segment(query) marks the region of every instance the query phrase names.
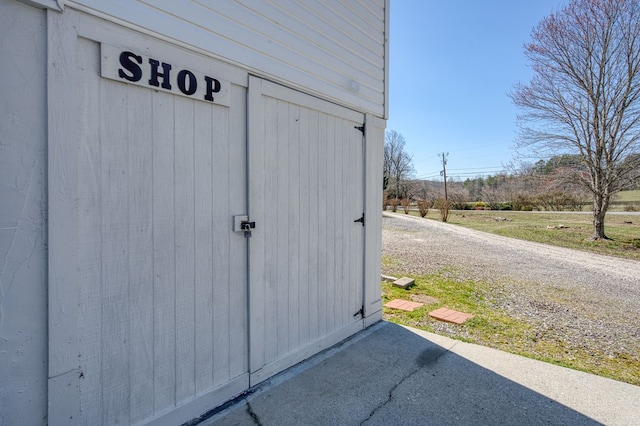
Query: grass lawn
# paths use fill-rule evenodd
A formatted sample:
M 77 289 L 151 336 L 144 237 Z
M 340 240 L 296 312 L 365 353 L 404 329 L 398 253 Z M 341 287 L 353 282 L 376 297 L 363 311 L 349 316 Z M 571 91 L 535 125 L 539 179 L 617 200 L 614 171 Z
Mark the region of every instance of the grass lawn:
M 560 334 L 549 333 L 548 327 L 536 321 L 514 315 L 502 308 L 511 293 L 499 283 L 486 282 L 457 272 L 456 265 L 451 265 L 434 274 L 415 276 L 416 285 L 407 290 L 392 287 L 389 283 L 382 282 L 383 304 L 395 298 L 425 303 L 423 307 L 410 312 L 384 308 L 384 316 L 386 320 L 470 342 L 483 345 L 630 383 L 640 386 L 640 341 L 628 342 L 625 349 L 613 354 L 609 353 L 596 341 L 567 342 Z M 574 213 L 488 211 L 452 211 L 448 223 L 499 235 L 625 258 L 640 260 L 640 215 L 608 214 L 604 230 L 611 241 L 591 241 L 592 230 L 591 215 Z M 476 315 L 460 326 L 437 321 L 428 316 L 429 312 L 442 306 Z M 383 273 L 397 276 L 404 276 L 400 259 L 382 256 Z M 561 303 L 572 309 L 570 296 L 566 300 L 549 293 L 544 300 L 534 300 L 538 303 Z M 440 220 L 439 211 L 431 209 L 425 220 Z
M 593 233 L 592 217 L 590 213 L 525 212 L 524 212 L 463 210 L 450 212 L 448 223 L 499 235 L 514 238 L 614 256 L 640 260 L 640 215 L 622 214 L 607 214 L 605 222 L 605 233 L 611 240 L 597 241 L 589 240 Z M 426 219 L 440 220 L 439 210 L 430 209 Z M 416 211 L 411 211 L 410 214 L 419 216 Z
M 627 353 L 617 353 L 614 358 L 597 345 L 579 345 L 571 344 L 546 333 L 544 327 L 534 321 L 530 322 L 515 318 L 499 307 L 500 299 L 505 294 L 494 284 L 457 278 L 454 270 L 445 270 L 440 273 L 424 276 L 416 277 L 416 284 L 407 290 L 399 289 L 386 282 L 382 283 L 383 304 L 394 299 L 412 300 L 426 304 L 412 312 L 384 308 L 384 320 L 448 336 L 457 339 L 498 349 L 633 384 L 640 385 L 640 359 L 632 345 Z M 443 306 L 475 315 L 475 317 L 460 325 L 446 323 L 435 320 L 428 316 L 428 312 Z M 394 261 L 388 258 L 383 258 L 383 263 Z
M 614 195 L 613 200 L 619 202 L 639 202 L 640 200 L 640 190 L 632 190 L 628 191 L 623 191 Z

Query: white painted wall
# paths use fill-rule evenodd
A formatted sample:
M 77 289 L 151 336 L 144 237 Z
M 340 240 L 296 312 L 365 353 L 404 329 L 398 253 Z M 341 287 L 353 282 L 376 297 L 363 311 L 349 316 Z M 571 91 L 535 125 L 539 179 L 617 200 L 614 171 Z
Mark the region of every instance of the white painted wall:
M 214 390 L 247 373 L 246 321 L 246 238 L 232 232 L 232 212 L 245 212 L 245 87 L 230 86 L 229 107 L 108 80 L 99 76 L 99 44 L 78 38 L 78 100 L 79 124 L 77 140 L 82 154 L 78 160 L 78 259 L 80 363 L 83 374 L 80 396 L 83 421 L 102 417 L 104 424 L 137 424 L 205 395 L 212 401 Z M 236 395 L 225 393 L 219 402 Z M 169 56 L 168 49 L 153 54 Z M 188 63 L 197 69 L 196 58 Z
M 344 105 L 385 118 L 387 114 L 386 95 L 388 84 L 387 37 L 389 0 L 306 0 L 302 1 L 262 0 L 194 0 L 188 1 L 136 0 L 75 0 L 66 2 L 67 7 L 79 8 L 90 13 L 103 16 L 177 40 L 242 66 L 257 74 L 318 95 Z
M 380 283 L 381 271 L 381 254 L 382 244 L 381 239 L 382 217 L 380 213 L 380 208 L 382 201 L 382 192 L 380 188 L 380 176 L 383 166 L 383 151 L 385 136 L 386 121 L 373 115 L 366 114 L 365 162 L 365 213 L 366 217 L 365 238 L 365 288 L 364 313 L 366 325 L 370 325 L 382 319 L 382 304 Z
M 0 85 L 0 425 L 45 424 L 47 413 L 47 287 L 46 206 L 46 104 L 43 100 L 46 95 L 46 20 L 45 12 L 11 0 L 0 0 L 0 28 L 2 32 L 0 39 Z
M 48 90 L 51 102 L 65 107 L 50 109 L 49 154 L 50 301 L 49 306 L 49 420 L 54 424 L 76 421 L 82 424 L 139 424 L 156 419 L 162 424 L 180 424 L 242 392 L 248 386 L 246 320 L 247 293 L 246 238 L 232 231 L 232 215 L 246 213 L 246 72 L 179 47 L 145 37 L 130 30 L 67 8 L 63 14 L 51 13 L 48 20 L 50 36 Z M 221 104 L 155 90 L 102 77 L 100 67 L 114 65 L 103 57 L 113 54 L 113 49 L 101 50 L 101 43 L 142 54 L 221 79 L 229 99 Z
M 108 390 L 115 399 L 134 387 L 141 398 L 122 402 L 128 421 L 153 418 L 181 406 L 162 421 L 177 423 L 212 406 L 211 392 L 221 378 L 236 386 L 235 373 L 245 383 L 246 362 L 235 356 L 228 361 L 243 368 L 213 374 L 211 383 L 194 374 L 198 362 L 209 362 L 206 351 L 185 368 L 175 363 L 167 369 L 194 377 L 194 382 L 183 381 L 147 399 L 149 383 L 141 379 L 147 371 L 160 381 L 159 358 L 168 353 L 157 345 L 165 336 L 153 335 L 164 323 L 182 327 L 164 340 L 177 336 L 195 344 L 194 332 L 202 324 L 174 309 L 164 318 L 159 295 L 153 302 L 145 298 L 150 282 L 140 278 L 151 270 L 144 248 L 166 228 L 144 225 L 151 210 L 156 220 L 169 212 L 152 204 L 163 197 L 163 189 L 135 166 L 124 171 L 130 174 L 140 173 L 132 185 L 110 179 L 116 168 L 102 168 L 100 194 L 95 195 L 93 162 L 106 160 L 95 155 L 100 145 L 92 145 L 92 132 L 109 126 L 109 117 L 122 116 L 114 103 L 99 96 L 136 98 L 126 105 L 147 105 L 149 88 L 113 89 L 114 82 L 102 81 L 97 72 L 99 40 L 115 46 L 144 47 L 144 54 L 163 55 L 181 65 L 210 63 L 212 57 L 225 57 L 244 70 L 221 63 L 219 71 L 235 86 L 235 102 L 246 102 L 247 70 L 357 110 L 368 126 L 364 149 L 365 201 L 365 317 L 350 333 L 382 318 L 379 294 L 379 212 L 381 194 L 379 190 L 385 110 L 384 18 L 388 1 L 312 2 L 300 9 L 297 2 L 282 10 L 273 2 L 228 1 L 229 12 L 255 14 L 263 6 L 276 13 L 254 28 L 237 15 L 216 18 L 212 8 L 207 9 L 221 32 L 206 31 L 191 22 L 171 17 L 164 21 L 148 1 L 81 2 L 0 0 L 0 54 L 11 59 L 0 61 L 0 424 L 58 424 L 78 420 L 91 404 L 107 405 L 111 402 L 92 398 L 91 379 L 96 383 L 96 371 L 114 384 Z M 126 127 L 116 142 L 134 147 L 138 156 L 112 149 L 114 164 L 139 160 L 142 169 L 151 167 L 148 145 L 133 145 L 135 126 Z M 187 224 L 174 220 L 175 255 L 181 246 L 194 244 L 204 234 L 179 232 L 178 227 L 209 223 L 194 209 Z M 88 244 L 92 236 L 114 238 L 118 217 L 126 217 L 127 246 L 108 243 Z M 116 276 L 115 286 L 90 287 L 91 264 L 99 262 L 109 268 L 96 279 L 103 284 Z M 172 206 L 197 205 L 193 189 L 176 191 Z M 102 123 L 85 114 L 93 101 L 93 108 L 111 108 L 111 115 Z M 204 317 L 220 315 L 221 309 L 208 312 L 196 284 L 188 299 L 205 308 Z M 83 12 L 108 17 L 107 12 L 89 8 L 84 3 L 112 9 L 114 24 Z M 211 4 L 203 0 L 180 4 L 185 12 Z M 144 34 L 123 31 L 119 24 L 141 30 L 149 16 L 153 17 Z M 139 256 L 141 268 L 120 269 L 118 261 L 135 263 Z M 235 133 L 234 146 L 245 146 L 245 131 Z M 101 86 L 92 96 L 79 95 L 82 83 L 89 89 Z M 126 346 L 122 338 L 136 342 L 128 355 L 119 352 Z M 123 382 L 120 364 L 136 372 Z M 191 152 L 180 161 L 201 161 L 204 157 Z M 215 222 L 228 232 L 230 214 Z M 375 44 L 375 54 L 359 51 L 366 43 Z M 206 274 L 183 267 L 185 274 L 173 272 L 174 276 Z M 351 90 L 351 81 L 342 79 L 348 70 L 359 90 Z M 230 180 L 243 181 L 244 177 L 231 171 L 225 175 Z M 237 214 L 243 213 L 244 197 L 236 198 Z M 227 326 L 245 328 L 242 322 L 228 318 Z M 317 37 L 326 37 L 324 50 L 318 52 Z M 232 126 L 244 129 L 247 121 L 239 117 Z M 109 206 L 101 211 L 107 221 L 95 216 L 98 205 Z M 242 386 L 223 390 L 228 396 L 238 392 Z M 141 107 L 132 112 L 143 116 L 151 111 Z M 157 258 L 153 267 L 167 267 L 167 263 Z M 382 39 L 364 30 L 375 27 Z M 139 229 L 146 246 L 135 238 Z M 24 3 L 50 8 L 46 12 Z M 124 201 L 132 203 L 123 216 Z M 106 354 L 103 359 L 91 358 L 96 353 Z M 182 48 L 170 47 L 164 42 L 174 42 Z M 241 335 L 230 328 L 228 337 Z M 359 63 L 344 52 L 355 53 Z M 46 221 L 51 212 L 57 220 Z M 149 315 L 152 303 L 156 318 Z M 103 339 L 93 332 L 107 333 Z M 68 6 L 61 14 L 58 5 Z M 127 309 L 118 305 L 126 299 Z M 117 248 L 128 250 L 124 257 Z M 154 368 L 144 362 L 153 359 Z M 163 389 L 157 380 L 154 389 Z M 125 21 L 134 15 L 135 23 Z M 207 346 L 215 336 L 204 340 Z M 174 3 L 162 2 L 169 9 Z M 128 289 L 121 285 L 126 277 Z M 95 406 L 94 414 L 104 410 Z
M 250 291 L 251 383 L 255 384 L 362 329 L 363 284 L 365 227 L 357 221 L 364 213 L 364 135 L 356 128 L 363 125 L 364 114 L 330 103 L 271 82 L 252 77 L 249 86 L 249 212 L 257 226 L 250 244 Z

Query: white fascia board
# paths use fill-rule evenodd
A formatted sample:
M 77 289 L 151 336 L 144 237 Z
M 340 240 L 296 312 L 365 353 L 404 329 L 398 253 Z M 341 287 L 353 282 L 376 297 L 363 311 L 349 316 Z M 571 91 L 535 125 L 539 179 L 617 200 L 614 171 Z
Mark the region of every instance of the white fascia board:
M 22 2 L 38 8 L 55 10 L 56 11 L 61 12 L 64 10 L 64 6 L 65 0 L 17 0 Z

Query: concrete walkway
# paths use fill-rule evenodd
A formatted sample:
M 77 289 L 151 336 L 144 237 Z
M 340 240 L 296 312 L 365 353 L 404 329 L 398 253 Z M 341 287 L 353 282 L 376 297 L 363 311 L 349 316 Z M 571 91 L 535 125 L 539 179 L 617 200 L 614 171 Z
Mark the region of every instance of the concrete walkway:
M 471 344 L 385 322 L 381 322 L 333 348 L 260 385 L 254 392 L 200 424 L 205 425 L 255 425 L 276 426 L 297 425 L 581 425 L 640 425 L 640 387 Z

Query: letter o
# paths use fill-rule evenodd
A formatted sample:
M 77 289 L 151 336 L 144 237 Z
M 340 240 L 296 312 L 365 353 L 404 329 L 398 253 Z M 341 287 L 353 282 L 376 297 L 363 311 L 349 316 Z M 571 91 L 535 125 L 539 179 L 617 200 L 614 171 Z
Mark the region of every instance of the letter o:
M 181 70 L 177 75 L 177 80 L 178 86 L 181 92 L 186 95 L 192 95 L 196 92 L 197 88 L 197 80 L 195 75 L 191 72 L 187 70 Z M 188 78 L 188 84 L 186 83 Z

